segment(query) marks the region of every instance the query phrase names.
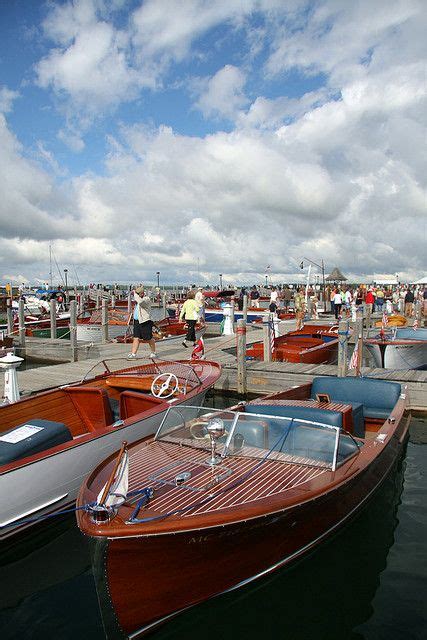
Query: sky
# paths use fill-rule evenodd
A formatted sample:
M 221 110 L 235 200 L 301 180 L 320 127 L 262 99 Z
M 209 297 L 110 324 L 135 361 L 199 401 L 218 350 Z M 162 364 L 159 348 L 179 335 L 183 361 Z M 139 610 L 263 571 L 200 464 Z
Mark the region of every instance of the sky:
M 0 283 L 49 281 L 51 269 L 54 283 L 60 283 L 67 268 L 68 283 L 156 283 L 157 271 L 161 283 L 220 283 L 252 284 L 264 282 L 266 273 L 273 283 L 302 279 L 311 260 L 313 278 L 323 261 L 326 275 L 337 265 L 350 280 L 361 281 L 398 276 L 401 281 L 415 281 L 427 272 L 426 123 L 426 0 L 50 0 L 0 0 Z

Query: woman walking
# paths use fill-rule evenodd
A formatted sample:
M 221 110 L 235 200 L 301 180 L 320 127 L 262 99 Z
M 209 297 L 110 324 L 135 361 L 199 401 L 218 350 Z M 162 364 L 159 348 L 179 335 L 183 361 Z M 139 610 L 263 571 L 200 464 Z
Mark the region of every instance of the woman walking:
M 179 318 L 181 322 L 184 318 L 187 325 L 187 334 L 182 344 L 185 347 L 189 346 L 185 342 L 192 342 L 194 346 L 196 343 L 195 326 L 199 317 L 199 303 L 195 299 L 195 290 L 190 290 L 187 295 L 187 299 L 182 306 Z

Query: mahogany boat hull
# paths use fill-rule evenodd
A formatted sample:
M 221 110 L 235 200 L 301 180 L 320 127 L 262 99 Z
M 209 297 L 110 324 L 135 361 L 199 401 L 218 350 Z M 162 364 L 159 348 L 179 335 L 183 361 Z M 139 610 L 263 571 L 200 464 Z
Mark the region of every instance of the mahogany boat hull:
M 310 552 L 357 514 L 366 504 L 385 479 L 404 450 L 408 427 L 408 417 L 402 417 L 392 439 L 372 463 L 359 472 L 357 468 L 351 477 L 336 489 L 324 492 L 304 502 L 255 517 L 239 512 L 238 521 L 214 526 L 193 528 L 170 535 L 142 535 L 125 537 L 92 538 L 98 594 L 108 637 L 139 637 L 183 610 L 214 596 L 239 587 L 295 560 Z

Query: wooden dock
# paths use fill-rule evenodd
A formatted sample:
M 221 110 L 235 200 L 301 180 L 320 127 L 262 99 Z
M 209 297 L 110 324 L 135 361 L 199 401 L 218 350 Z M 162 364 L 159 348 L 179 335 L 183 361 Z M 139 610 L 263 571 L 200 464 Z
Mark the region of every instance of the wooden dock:
M 127 366 L 126 356 L 129 352 L 131 346 L 115 343 L 88 345 L 84 358 L 75 363 L 67 362 L 20 371 L 18 370 L 18 383 L 22 395 L 81 380 L 85 377 L 90 378 L 102 372 L 105 367 L 100 361 L 106 360 L 110 370 L 116 370 Z M 312 381 L 315 376 L 323 375 L 327 376 L 337 375 L 337 366 L 292 363 L 247 361 L 247 393 L 260 395 Z M 361 375 L 365 376 L 394 381 L 408 385 L 410 408 L 414 410 L 427 411 L 427 371 L 406 370 L 396 371 L 363 366 Z M 205 357 L 223 364 L 222 374 L 215 388 L 219 390 L 237 392 L 237 364 L 235 354 L 229 352 L 236 344 L 236 336 L 221 336 L 205 339 Z M 192 348 L 185 349 L 179 341 L 174 343 L 162 342 L 157 343 L 157 351 L 161 360 L 190 359 Z M 262 329 L 248 330 L 248 342 L 262 339 Z M 147 361 L 148 351 L 147 345 L 141 345 L 138 354 L 142 361 Z M 0 376 L 0 391 L 3 396 L 4 384 L 3 376 Z M 30 347 L 29 339 L 26 348 Z

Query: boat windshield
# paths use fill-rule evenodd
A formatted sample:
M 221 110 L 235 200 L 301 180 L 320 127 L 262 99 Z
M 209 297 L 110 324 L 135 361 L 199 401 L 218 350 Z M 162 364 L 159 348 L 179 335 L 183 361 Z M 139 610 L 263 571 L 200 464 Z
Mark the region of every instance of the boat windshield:
M 222 460 L 234 456 L 274 460 L 283 462 L 327 468 L 334 470 L 350 457 L 358 453 L 359 447 L 350 435 L 342 433 L 338 427 L 301 419 L 259 414 L 248 414 L 237 411 L 218 410 L 189 406 L 170 407 L 166 414 L 155 437 L 157 441 L 172 442 L 180 446 L 212 451 L 212 442 L 215 441 L 215 455 Z

